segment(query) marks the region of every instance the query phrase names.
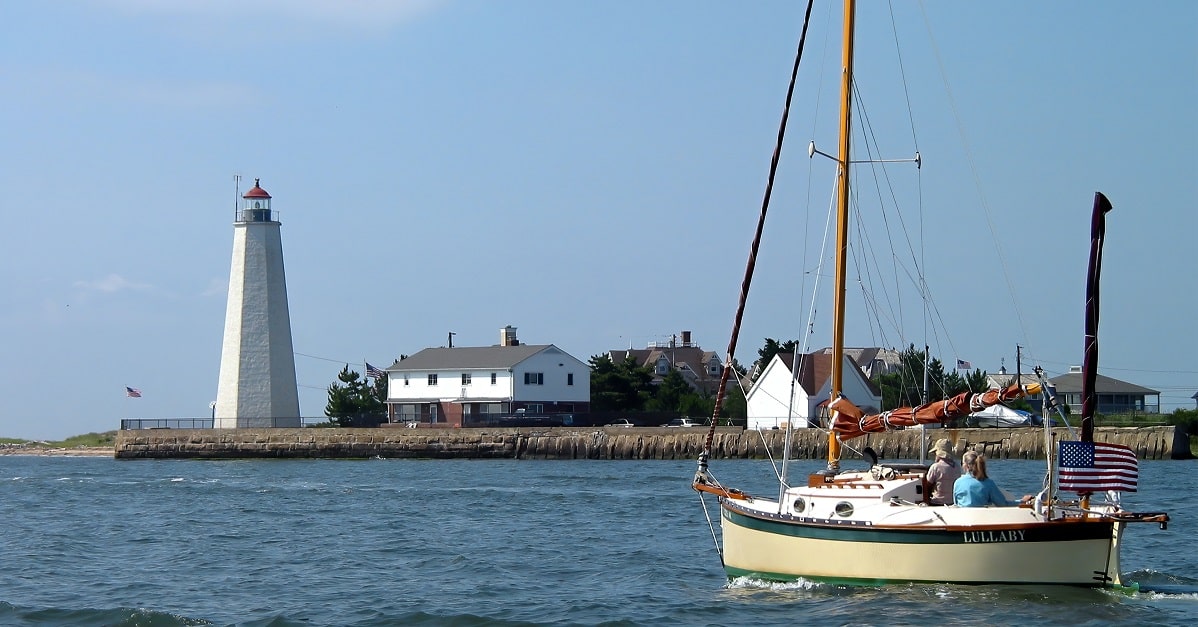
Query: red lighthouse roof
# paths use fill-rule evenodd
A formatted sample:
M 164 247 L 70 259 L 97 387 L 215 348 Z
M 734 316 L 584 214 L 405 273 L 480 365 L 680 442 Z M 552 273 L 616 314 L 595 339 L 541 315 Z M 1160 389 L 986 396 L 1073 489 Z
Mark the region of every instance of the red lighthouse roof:
M 254 187 L 247 191 L 243 196 L 244 199 L 262 198 L 269 199 L 272 197 L 264 190 L 260 187 L 259 182 L 260 179 L 256 178 L 255 181 Z

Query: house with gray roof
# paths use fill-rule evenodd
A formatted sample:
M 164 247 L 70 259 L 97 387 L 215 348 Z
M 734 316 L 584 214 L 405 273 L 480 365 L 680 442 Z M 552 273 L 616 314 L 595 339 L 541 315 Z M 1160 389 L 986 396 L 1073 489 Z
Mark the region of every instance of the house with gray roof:
M 501 344 L 481 347 L 426 348 L 384 369 L 388 378 L 388 421 L 410 425 L 467 427 L 539 422 L 569 426 L 576 415 L 590 412 L 590 367 L 552 344 L 521 344 L 517 338 L 515 327 L 501 328 Z
M 853 359 L 867 379 L 876 382 L 882 375 L 889 374 L 899 371 L 902 367 L 901 353 L 893 348 L 889 349 L 880 347 L 847 347 L 843 349 L 844 354 Z M 832 355 L 832 347 L 824 347 L 820 353 Z
M 1095 383 L 1097 405 L 1096 412 L 1100 414 L 1144 413 L 1155 414 L 1160 412 L 1160 392 L 1152 389 L 1098 374 Z M 1082 406 L 1083 373 L 1081 366 L 1071 366 L 1070 372 L 1050 379 L 1049 382 L 1055 387 L 1059 401 L 1064 403 L 1075 413 L 1080 413 Z
M 691 340 L 691 331 L 681 331 L 681 340 L 676 335 L 666 342 L 654 343 L 643 349 L 618 349 L 609 351 L 608 356 L 613 363 L 621 363 L 630 358 L 639 366 L 651 368 L 652 373 L 652 384 L 659 385 L 672 370 L 677 371 L 693 390 L 701 394 L 713 395 L 717 392 L 722 375 L 723 365 L 717 352 L 705 350 Z
M 987 389 L 1003 389 L 1015 383 L 1017 374 L 1008 373 L 1004 364 L 996 374 L 986 374 Z M 1029 386 L 1040 383 L 1034 372 L 1021 372 L 1018 376 L 1018 383 L 1026 389 Z M 1023 399 L 1039 413 L 1044 397 L 1040 391 L 1035 394 L 1027 396 Z

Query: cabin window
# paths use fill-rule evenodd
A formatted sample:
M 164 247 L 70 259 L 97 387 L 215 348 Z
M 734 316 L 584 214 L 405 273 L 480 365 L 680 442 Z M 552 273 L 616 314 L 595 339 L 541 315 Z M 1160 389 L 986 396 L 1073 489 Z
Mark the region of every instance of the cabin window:
M 793 504 L 794 512 L 796 513 L 800 513 L 804 512 L 805 508 L 805 501 L 802 499 L 796 499 Z
M 853 513 L 854 509 L 851 503 L 842 501 L 835 505 L 834 510 L 837 515 L 844 517 L 850 517 Z

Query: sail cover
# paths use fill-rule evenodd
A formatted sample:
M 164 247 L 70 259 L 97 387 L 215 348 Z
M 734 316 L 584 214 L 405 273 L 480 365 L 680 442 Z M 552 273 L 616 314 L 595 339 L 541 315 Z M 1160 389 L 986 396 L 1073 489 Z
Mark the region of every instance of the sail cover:
M 842 441 L 858 437 L 867 433 L 876 433 L 924 424 L 942 423 L 955 418 L 963 417 L 991 406 L 1038 393 L 1040 389 L 1039 383 L 1025 385 L 1013 384 L 1005 388 L 989 390 L 981 393 L 965 392 L 949 398 L 916 407 L 902 407 L 868 416 L 843 396 L 833 400 L 829 406 L 833 413 L 832 429 Z

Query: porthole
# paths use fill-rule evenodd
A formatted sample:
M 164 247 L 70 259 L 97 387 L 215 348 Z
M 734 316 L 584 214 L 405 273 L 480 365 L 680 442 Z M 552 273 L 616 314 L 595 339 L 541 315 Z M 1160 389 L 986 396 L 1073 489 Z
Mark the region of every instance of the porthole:
M 852 515 L 853 511 L 853 507 L 851 503 L 847 502 L 841 502 L 836 504 L 834 510 L 837 515 L 844 517 L 848 517 Z
M 795 513 L 801 513 L 805 511 L 805 504 L 804 500 L 800 498 L 795 500 L 793 506 Z

